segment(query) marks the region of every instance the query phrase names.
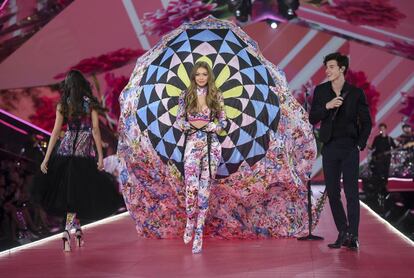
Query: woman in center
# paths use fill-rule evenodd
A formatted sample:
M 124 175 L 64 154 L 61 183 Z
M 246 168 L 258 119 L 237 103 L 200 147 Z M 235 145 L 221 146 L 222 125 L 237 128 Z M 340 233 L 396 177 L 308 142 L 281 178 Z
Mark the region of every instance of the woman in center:
M 191 72 L 190 77 L 191 82 L 189 88 L 182 93 L 179 98 L 177 120 L 178 125 L 185 134 L 184 153 L 184 180 L 186 188 L 186 204 L 187 222 L 183 237 L 185 245 L 192 240 L 193 233 L 195 228 L 195 233 L 192 250 L 193 253 L 200 253 L 202 248 L 202 243 L 203 229 L 208 208 L 208 204 L 210 192 L 211 182 L 215 177 L 216 173 L 221 157 L 221 146 L 216 134 L 223 130 L 227 124 L 224 108 L 223 96 L 215 86 L 215 78 L 211 68 L 208 63 L 201 61 L 195 64 Z M 198 216 L 196 219 L 196 209 L 198 206 Z

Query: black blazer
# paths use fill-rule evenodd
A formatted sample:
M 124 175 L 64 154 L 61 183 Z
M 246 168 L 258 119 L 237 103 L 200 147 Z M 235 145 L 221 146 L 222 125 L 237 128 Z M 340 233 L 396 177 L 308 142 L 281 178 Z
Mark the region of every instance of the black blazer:
M 372 128 L 372 124 L 368 106 L 365 95 L 362 89 L 356 87 L 346 82 L 345 83 L 340 95 L 344 96 L 344 101 L 342 105 L 339 109 L 326 109 L 326 103 L 336 97 L 336 95 L 332 89 L 331 82 L 329 81 L 318 85 L 315 89 L 309 119 L 310 123 L 314 125 L 321 121 L 320 134 L 319 133 L 320 139 L 323 143 L 329 142 L 332 136 L 333 124 L 340 125 L 341 132 L 346 137 L 354 138 L 362 151 L 365 147 Z M 341 122 L 335 121 L 335 117 L 340 113 L 346 113 L 341 115 Z

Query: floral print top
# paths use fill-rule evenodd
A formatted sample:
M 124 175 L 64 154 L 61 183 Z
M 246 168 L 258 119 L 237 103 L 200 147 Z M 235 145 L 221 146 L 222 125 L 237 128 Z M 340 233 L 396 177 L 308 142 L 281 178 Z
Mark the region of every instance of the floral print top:
M 92 122 L 91 115 L 90 102 L 89 98 L 84 98 L 83 108 L 86 113 L 82 117 L 74 119 L 67 119 L 67 129 L 57 151 L 58 155 L 65 156 L 95 157 L 96 153 L 94 145 L 94 141 L 92 133 Z
M 185 132 L 193 128 L 190 123 L 192 121 L 201 120 L 206 121 L 210 121 L 205 131 L 218 132 L 226 128 L 227 124 L 227 120 L 226 115 L 224 108 L 224 102 L 222 94 L 219 91 L 218 95 L 219 101 L 221 107 L 220 111 L 215 114 L 217 115 L 211 115 L 210 109 L 207 106 L 203 111 L 199 112 L 185 113 L 185 96 L 188 91 L 183 91 L 179 97 L 178 104 L 177 123 L 180 129 Z M 211 120 L 210 116 L 213 116 Z

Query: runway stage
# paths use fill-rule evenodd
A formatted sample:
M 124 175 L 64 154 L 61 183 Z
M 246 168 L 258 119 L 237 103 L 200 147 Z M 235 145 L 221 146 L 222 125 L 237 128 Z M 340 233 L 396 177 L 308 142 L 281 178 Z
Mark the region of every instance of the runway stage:
M 181 240 L 157 240 L 137 238 L 133 222 L 127 213 L 85 227 L 85 246 L 80 249 L 76 248 L 70 253 L 65 253 L 61 250 L 62 246 L 60 235 L 29 247 L 2 252 L 0 256 L 0 277 L 78 277 L 136 277 L 299 277 L 411 277 L 414 270 L 414 244 L 407 239 L 403 238 L 381 220 L 375 216 L 365 206 L 361 206 L 361 220 L 360 233 L 361 249 L 357 252 L 344 249 L 330 250 L 326 245 L 335 239 L 337 235 L 328 205 L 326 206 L 315 234 L 326 237 L 324 241 L 310 242 L 302 242 L 294 239 L 246 240 L 231 240 L 205 239 L 203 254 L 192 255 L 190 246 L 184 245 Z

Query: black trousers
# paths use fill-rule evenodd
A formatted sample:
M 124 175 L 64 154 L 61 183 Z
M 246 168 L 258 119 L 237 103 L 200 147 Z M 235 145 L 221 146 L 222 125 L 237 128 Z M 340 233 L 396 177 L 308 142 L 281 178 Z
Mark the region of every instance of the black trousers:
M 353 138 L 337 138 L 324 145 L 322 150 L 323 168 L 327 192 L 332 213 L 338 232 L 346 231 L 358 237 L 358 230 L 360 215 L 360 209 L 358 189 L 359 161 L 359 151 Z M 347 216 L 345 212 L 341 199 L 341 187 L 340 185 L 341 173 L 343 177 L 343 184 L 347 206 Z
M 380 177 L 386 180 L 388 180 L 391 161 L 391 156 L 389 155 L 376 155 L 378 156 L 373 156 L 371 164 L 372 164 L 372 170 L 373 176 Z

